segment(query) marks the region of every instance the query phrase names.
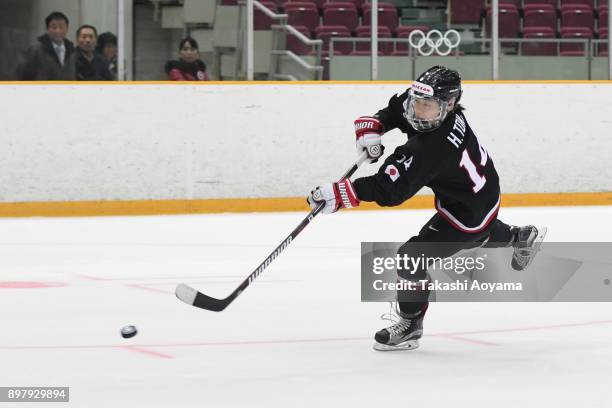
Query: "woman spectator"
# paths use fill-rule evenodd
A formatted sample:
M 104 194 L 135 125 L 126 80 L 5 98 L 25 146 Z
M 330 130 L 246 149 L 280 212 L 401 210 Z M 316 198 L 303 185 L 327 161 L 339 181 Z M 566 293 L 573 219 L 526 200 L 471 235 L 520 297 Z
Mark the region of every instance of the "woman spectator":
M 109 32 L 106 32 L 99 35 L 97 43 L 96 53 L 104 58 L 108 64 L 110 72 L 113 76 L 113 80 L 117 80 L 117 37 L 113 34 Z
M 169 80 L 178 81 L 206 81 L 209 79 L 206 71 L 206 65 L 199 58 L 199 49 L 197 41 L 192 38 L 188 37 L 181 40 L 179 47 L 179 60 L 172 60 L 167 62 L 165 68 Z

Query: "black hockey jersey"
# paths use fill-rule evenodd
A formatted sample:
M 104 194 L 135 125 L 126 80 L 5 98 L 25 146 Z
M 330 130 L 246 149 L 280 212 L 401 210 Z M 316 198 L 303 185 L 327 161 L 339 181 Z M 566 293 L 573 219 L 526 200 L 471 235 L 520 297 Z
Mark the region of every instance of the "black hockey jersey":
M 460 109 L 449 114 L 441 126 L 433 131 L 425 133 L 416 132 L 403 116 L 405 110 L 404 106 L 408 93 L 396 95 L 391 98 L 387 107 L 379 111 L 376 116 L 383 124 L 385 132 L 397 128 L 408 135 L 408 142 L 397 148 L 385 161 L 375 175 L 357 179 L 353 182 L 358 198 L 364 201 L 373 201 L 382 206 L 396 206 L 410 198 L 425 186 L 430 187 L 435 195 L 435 206 L 439 214 L 459 230 L 474 233 L 485 229 L 491 221 L 495 219 L 500 205 L 500 194 L 499 179 L 492 160 L 487 151 L 479 142 Z

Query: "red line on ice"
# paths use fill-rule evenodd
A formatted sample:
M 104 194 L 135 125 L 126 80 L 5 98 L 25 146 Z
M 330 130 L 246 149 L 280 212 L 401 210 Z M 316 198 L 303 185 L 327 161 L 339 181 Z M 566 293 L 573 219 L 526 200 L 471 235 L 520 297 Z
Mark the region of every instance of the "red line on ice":
M 64 349 L 68 350 L 85 349 L 94 349 L 136 347 L 137 348 L 163 348 L 209 346 L 257 345 L 307 343 L 324 342 L 356 341 L 371 340 L 371 337 L 348 337 L 346 338 L 334 338 L 300 339 L 268 340 L 237 341 L 186 343 L 146 344 L 142 344 L 131 346 L 107 345 L 83 345 L 67 346 L 57 345 L 11 346 L 0 346 L 0 350 L 29 350 Z M 447 333 L 434 333 L 425 336 L 448 338 L 482 344 L 493 345 L 493 343 L 479 340 L 462 338 L 464 335 L 494 333 L 512 332 L 529 331 L 564 328 L 593 325 L 611 324 L 612 320 L 605 320 L 601 321 L 596 321 L 543 326 L 537 326 L 517 328 L 485 330 L 467 332 Z

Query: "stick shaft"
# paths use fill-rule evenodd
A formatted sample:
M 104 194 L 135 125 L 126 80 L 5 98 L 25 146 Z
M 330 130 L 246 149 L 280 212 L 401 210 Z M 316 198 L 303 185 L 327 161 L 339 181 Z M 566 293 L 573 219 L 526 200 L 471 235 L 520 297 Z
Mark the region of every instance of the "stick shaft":
M 268 256 L 229 296 L 223 299 L 217 299 L 206 295 L 186 285 L 182 284 L 178 285 L 175 293 L 180 300 L 197 307 L 213 311 L 222 311 L 246 289 L 290 244 L 310 223 L 321 211 L 325 203 L 321 203 L 306 216 L 301 222 Z M 351 166 L 340 179 L 350 178 L 365 161 L 368 157 L 366 151 Z

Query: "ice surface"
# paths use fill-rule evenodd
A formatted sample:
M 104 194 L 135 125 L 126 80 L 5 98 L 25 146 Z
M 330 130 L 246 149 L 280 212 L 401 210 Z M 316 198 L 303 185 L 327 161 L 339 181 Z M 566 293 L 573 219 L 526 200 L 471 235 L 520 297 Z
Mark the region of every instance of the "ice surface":
M 610 407 L 612 403 L 612 305 L 604 303 L 462 304 L 432 304 L 425 323 L 425 334 L 419 350 L 384 354 L 371 349 L 373 333 L 385 325 L 378 316 L 387 310 L 387 304 L 360 303 L 360 241 L 406 241 L 434 212 L 425 211 L 362 211 L 319 216 L 232 305 L 220 314 L 197 309 L 179 302 L 172 293 L 177 283 L 185 282 L 218 298 L 229 294 L 305 216 L 301 213 L 144 217 L 0 219 L 0 322 L 0 386 L 71 386 L 71 407 L 380 407 Z M 546 241 L 610 241 L 612 207 L 503 208 L 499 217 L 511 224 L 533 223 L 550 227 Z M 136 325 L 140 333 L 132 339 L 122 339 L 119 330 L 130 323 Z

